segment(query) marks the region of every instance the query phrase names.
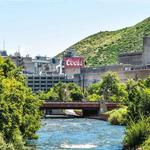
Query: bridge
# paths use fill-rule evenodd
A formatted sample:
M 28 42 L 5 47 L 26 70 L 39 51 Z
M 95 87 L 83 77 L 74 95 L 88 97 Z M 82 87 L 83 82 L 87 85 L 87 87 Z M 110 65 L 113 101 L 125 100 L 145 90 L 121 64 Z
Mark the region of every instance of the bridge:
M 106 102 L 105 103 L 99 102 L 47 102 L 45 101 L 41 107 L 41 110 L 43 110 L 45 114 L 50 114 L 51 110 L 58 109 L 82 109 L 83 115 L 83 116 L 87 116 L 94 115 L 94 116 L 99 114 L 100 110 L 104 109 L 109 110 L 111 110 L 119 107 L 119 104 L 118 103 L 114 103 Z

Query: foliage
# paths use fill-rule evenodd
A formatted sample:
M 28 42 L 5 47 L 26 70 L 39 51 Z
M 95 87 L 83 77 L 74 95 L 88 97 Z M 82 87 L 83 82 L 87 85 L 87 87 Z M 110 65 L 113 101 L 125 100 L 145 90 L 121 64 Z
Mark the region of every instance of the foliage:
M 67 88 L 69 91 L 74 90 L 81 90 L 81 89 L 77 84 L 73 83 L 68 83 L 67 86 Z
M 142 150 L 149 150 L 150 148 L 150 135 L 144 142 L 141 147 Z
M 72 48 L 76 50 L 78 55 L 84 57 L 88 66 L 97 66 L 109 64 L 113 64 L 117 63 L 118 59 L 118 55 L 121 53 L 134 51 L 137 50 L 142 50 L 143 42 L 143 36 L 146 35 L 150 35 L 150 18 L 148 18 L 143 21 L 139 23 L 134 26 L 129 27 L 114 31 L 101 31 L 82 40 L 67 49 L 72 49 Z M 62 51 L 62 53 L 57 56 L 60 57 L 63 53 Z
M 54 85 L 56 86 L 53 87 L 54 93 L 55 91 L 58 95 L 59 101 L 70 101 L 69 93 L 68 92 L 67 88 L 67 84 L 60 82 Z
M 82 101 L 83 97 L 83 92 L 82 94 L 81 90 L 71 90 L 70 92 L 70 96 L 73 102 L 74 101 Z
M 103 97 L 103 100 L 108 101 L 121 102 L 125 100 L 127 96 L 127 93 L 125 89 L 125 85 L 122 83 L 120 83 L 120 81 L 116 73 L 113 73 L 109 72 L 105 74 L 102 79 L 100 91 L 100 95 L 104 96 Z
M 55 89 L 50 89 L 46 95 L 46 100 L 53 101 L 59 101 L 60 100 L 58 94 L 53 90 Z
M 145 83 L 144 83 L 147 88 L 150 88 L 150 76 L 146 78 L 148 79 L 145 80 Z
M 38 93 L 36 93 L 36 95 L 39 99 L 44 100 L 48 99 L 47 96 L 46 92 L 44 91 L 38 91 Z
M 14 148 L 12 144 L 7 144 L 3 137 L 2 133 L 0 133 L 0 150 L 14 150 Z
M 127 122 L 126 116 L 127 114 L 127 107 L 122 107 L 124 108 L 121 108 L 114 110 L 113 111 L 109 113 L 109 118 L 108 119 L 111 124 L 116 125 L 125 125 Z
M 73 83 L 68 83 L 67 86 L 67 88 L 69 92 L 70 97 L 72 101 L 82 101 L 84 97 L 84 95 L 81 89 L 77 84 Z
M 40 98 L 44 100 L 55 101 L 82 101 L 84 97 L 85 93 L 84 95 L 83 92 L 82 93 L 81 89 L 77 84 L 73 83 L 65 83 L 59 82 L 58 84 L 54 84 L 56 85 L 47 92 L 48 93 L 41 92 L 39 95 Z
M 141 115 L 148 116 L 150 113 L 150 89 L 146 88 L 142 82 L 140 81 L 136 81 L 136 82 L 131 80 L 129 81 L 128 81 L 127 85 L 128 95 L 128 99 L 127 103 L 128 107 L 128 118 L 136 121 L 137 120 L 139 119 Z
M 142 117 L 141 119 L 136 122 L 136 123 L 132 121 L 127 127 L 126 134 L 124 139 L 124 143 L 127 148 L 130 149 L 135 149 L 144 143 L 147 144 L 148 144 L 148 141 L 144 141 L 150 136 L 150 117 L 146 118 L 144 118 Z
M 90 94 L 92 95 L 88 95 L 87 100 L 92 102 L 96 101 L 100 101 L 101 99 L 101 97 L 99 95 L 95 94 Z
M 8 77 L 14 79 L 12 78 L 16 79 L 16 80 L 21 82 L 25 84 L 25 78 L 21 73 L 22 69 L 21 71 L 21 68 L 16 67 L 16 65 L 8 58 L 4 60 L 2 59 L 4 58 L 0 58 L 0 73 L 1 77 L 6 77 L 6 78 Z
M 126 134 L 124 140 L 125 145 L 130 149 L 135 149 L 142 146 L 143 149 L 145 149 L 148 147 L 149 143 L 148 136 L 150 136 L 150 108 L 150 85 L 150 79 L 149 77 L 145 80 L 139 80 L 137 81 L 129 80 L 127 83 L 128 100 L 126 102 L 127 107 L 128 105 L 127 113 L 128 125 L 126 130 Z
M 88 90 L 88 92 L 90 95 L 95 94 L 99 95 L 99 93 L 101 86 L 101 82 L 99 82 L 89 85 Z
M 33 138 L 35 137 L 35 133 L 40 126 L 40 115 L 39 106 L 41 105 L 41 101 L 37 99 L 37 98 L 28 87 L 26 87 L 24 78 L 21 73 L 20 69 L 19 69 L 8 59 L 4 60 L 0 57 L 0 133 L 1 131 L 6 142 L 7 143 L 11 143 L 13 144 L 15 149 L 23 149 L 24 145 L 24 140 L 28 139 Z

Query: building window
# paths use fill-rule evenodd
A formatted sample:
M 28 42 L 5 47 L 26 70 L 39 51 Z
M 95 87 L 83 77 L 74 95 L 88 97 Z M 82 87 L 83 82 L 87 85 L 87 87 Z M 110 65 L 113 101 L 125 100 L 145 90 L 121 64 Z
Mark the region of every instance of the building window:
M 41 87 L 46 87 L 46 85 L 41 85 Z
M 34 85 L 35 87 L 39 87 L 39 85 Z
M 47 85 L 47 87 L 52 87 L 52 85 Z
M 28 87 L 33 87 L 33 85 L 28 85 Z
M 54 77 L 54 79 L 59 79 L 59 77 Z

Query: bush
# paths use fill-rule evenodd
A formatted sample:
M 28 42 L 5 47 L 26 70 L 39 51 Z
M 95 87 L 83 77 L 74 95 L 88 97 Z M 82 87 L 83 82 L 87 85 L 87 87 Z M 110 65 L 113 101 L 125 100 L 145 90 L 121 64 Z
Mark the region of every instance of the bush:
M 141 81 L 135 82 L 131 81 L 133 82 L 128 83 L 127 88 L 128 86 L 128 99 L 127 103 L 128 107 L 128 119 L 130 119 L 135 120 L 135 121 L 140 119 L 142 113 L 143 116 L 149 116 L 150 114 L 150 89 L 146 88 Z
M 135 149 L 139 147 L 141 147 L 139 146 L 143 144 L 145 145 L 142 145 L 146 147 L 149 141 L 145 141 L 147 138 L 148 140 L 148 138 L 150 134 L 150 117 L 148 118 L 143 118 L 137 121 L 137 123 L 133 122 L 131 122 L 128 126 L 126 130 L 126 134 L 124 139 L 124 143 L 125 147 L 127 147 L 129 149 Z
M 141 147 L 142 149 L 143 150 L 149 150 L 150 148 L 150 135 L 147 140 L 143 143 Z
M 98 101 L 102 98 L 98 95 L 96 94 L 92 94 L 88 96 L 87 99 L 87 100 L 93 102 Z
M 73 102 L 74 101 L 82 101 L 83 97 L 83 95 L 81 91 L 79 90 L 71 90 L 70 92 L 70 96 Z
M 4 139 L 2 134 L 0 132 L 0 150 L 14 150 L 14 148 L 12 144 L 7 144 Z
M 121 108 L 114 110 L 107 114 L 109 114 L 110 115 L 108 119 L 111 124 L 116 125 L 125 125 L 127 121 L 126 119 L 127 111 L 127 107 L 122 107 L 124 108 Z
M 46 94 L 46 98 L 50 101 L 58 101 L 59 99 L 59 97 L 57 93 L 52 89 Z

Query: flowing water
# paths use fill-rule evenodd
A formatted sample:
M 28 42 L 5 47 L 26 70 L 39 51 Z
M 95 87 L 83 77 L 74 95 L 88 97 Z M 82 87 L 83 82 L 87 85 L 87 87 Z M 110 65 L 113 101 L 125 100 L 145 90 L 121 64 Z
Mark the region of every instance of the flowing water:
M 122 144 L 124 133 L 124 127 L 122 126 L 112 126 L 107 122 L 93 119 L 89 119 L 77 118 L 75 119 L 43 119 L 42 122 L 42 126 L 38 132 L 36 133 L 39 137 L 39 139 L 31 142 L 34 142 L 37 150 L 66 150 L 64 149 L 71 150 L 77 149 L 81 150 L 83 149 L 98 150 L 121 150 L 122 148 Z

